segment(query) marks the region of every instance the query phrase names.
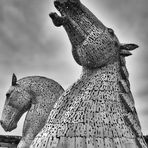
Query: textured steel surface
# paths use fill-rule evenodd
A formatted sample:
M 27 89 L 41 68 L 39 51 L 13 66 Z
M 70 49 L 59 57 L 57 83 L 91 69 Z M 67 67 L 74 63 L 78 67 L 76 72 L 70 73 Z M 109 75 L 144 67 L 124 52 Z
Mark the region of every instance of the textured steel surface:
M 44 77 L 38 76 L 32 76 L 23 78 L 17 81 L 17 79 L 15 75 L 13 75 L 12 80 L 12 84 L 7 93 L 6 94 L 6 100 L 1 119 L 1 124 L 5 131 L 11 131 L 15 128 L 17 127 L 17 123 L 22 115 L 23 115 L 23 113 L 27 112 L 23 127 L 22 138 L 18 146 L 18 148 L 24 148 L 29 147 L 29 146 L 34 138 L 41 129 L 44 126 L 48 116 L 53 106 L 53 105 L 59 97 L 64 91 L 62 87 L 56 82 L 53 80 Z
M 53 109 L 50 114 L 46 124 L 39 134 L 35 138 L 30 148 L 98 148 L 148 148 L 141 132 L 141 126 L 136 111 L 133 97 L 130 88 L 130 84 L 128 78 L 129 76 L 126 67 L 125 57 L 130 56 L 132 50 L 136 49 L 138 46 L 134 44 L 121 44 L 112 29 L 107 27 L 99 20 L 78 0 L 54 0 L 55 7 L 61 12 L 61 17 L 56 13 L 51 13 L 50 16 L 52 19 L 54 24 L 58 27 L 63 25 L 69 37 L 72 47 L 73 56 L 76 62 L 83 67 L 81 78 L 65 91 L 55 104 Z

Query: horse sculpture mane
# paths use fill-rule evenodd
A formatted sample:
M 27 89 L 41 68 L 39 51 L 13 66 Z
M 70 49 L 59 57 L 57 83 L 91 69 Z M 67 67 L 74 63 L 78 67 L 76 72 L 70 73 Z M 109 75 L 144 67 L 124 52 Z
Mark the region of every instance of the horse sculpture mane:
M 39 133 L 31 144 L 31 148 L 98 148 L 148 148 L 144 140 L 139 120 L 136 111 L 130 87 L 125 61 L 125 57 L 131 55 L 130 51 L 138 47 L 136 44 L 121 44 L 112 29 L 107 27 L 100 21 L 78 0 L 55 0 L 54 4 L 61 14 L 61 17 L 56 13 L 51 13 L 50 15 L 56 27 L 63 26 L 69 37 L 72 47 L 73 56 L 76 62 L 83 67 L 82 74 L 79 80 L 73 84 L 70 88 L 65 91 L 57 101 L 54 106 L 43 129 Z
M 18 148 L 28 148 L 34 138 L 44 125 L 47 118 L 54 104 L 63 92 L 64 91 L 62 87 L 56 82 L 53 80 L 44 77 L 38 76 L 32 76 L 23 78 L 17 81 L 17 77 L 13 74 L 12 81 L 12 85 L 6 94 L 6 99 L 5 104 L 2 115 L 1 121 L 0 121 L 2 126 L 5 130 L 6 131 L 11 131 L 17 127 L 17 123 L 23 114 L 27 111 L 27 114 L 24 122 L 23 129 L 22 138 L 18 145 Z

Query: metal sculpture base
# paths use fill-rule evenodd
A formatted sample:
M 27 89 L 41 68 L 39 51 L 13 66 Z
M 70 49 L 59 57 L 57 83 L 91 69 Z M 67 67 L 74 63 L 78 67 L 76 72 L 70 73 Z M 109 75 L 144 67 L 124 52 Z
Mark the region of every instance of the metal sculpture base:
M 17 146 L 21 138 L 20 136 L 16 136 L 4 135 L 0 135 L 0 148 L 17 148 Z
M 0 148 L 17 148 L 17 146 L 21 138 L 21 136 L 16 136 L 4 135 L 0 135 Z M 146 142 L 148 145 L 148 135 L 146 136 L 144 136 Z

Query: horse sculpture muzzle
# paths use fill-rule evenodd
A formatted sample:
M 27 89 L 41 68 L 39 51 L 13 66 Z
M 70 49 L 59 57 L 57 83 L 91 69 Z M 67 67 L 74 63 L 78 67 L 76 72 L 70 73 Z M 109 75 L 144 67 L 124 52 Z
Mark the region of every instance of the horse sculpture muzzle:
M 56 8 L 61 14 L 61 16 L 60 16 L 56 13 L 51 13 L 50 16 L 52 19 L 54 24 L 59 27 L 59 26 L 63 25 L 65 29 L 69 36 L 70 41 L 72 42 L 72 46 L 80 45 L 88 36 L 92 31 L 92 28 L 93 30 L 95 25 L 100 31 L 100 34 L 103 33 L 106 27 L 103 25 L 101 21 L 100 21 L 78 0 L 72 1 L 74 0 L 56 0 L 55 2 L 54 0 L 54 5 Z M 87 21 L 87 26 L 86 24 Z
M 17 129 L 17 123 L 19 119 L 18 110 L 8 105 L 5 105 L 4 108 L 2 115 L 2 119 L 1 117 L 0 123 L 3 128 L 6 132 L 9 132 L 15 129 L 16 127 Z

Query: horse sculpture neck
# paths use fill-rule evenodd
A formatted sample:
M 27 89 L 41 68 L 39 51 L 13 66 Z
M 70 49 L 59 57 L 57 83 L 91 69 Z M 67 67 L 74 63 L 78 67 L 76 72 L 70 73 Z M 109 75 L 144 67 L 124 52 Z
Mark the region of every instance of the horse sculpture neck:
M 23 128 L 23 133 L 22 137 L 23 137 L 18 146 L 18 148 L 24 148 L 24 143 L 24 141 L 26 146 L 26 142 L 27 142 L 27 147 L 25 146 L 26 148 L 28 148 L 28 145 L 30 145 L 32 141 L 35 137 L 37 134 L 45 124 L 45 122 L 53 106 L 56 101 L 60 96 L 63 92 L 63 90 L 61 86 L 54 81 L 52 80 L 48 80 L 44 78 L 38 77 L 33 77 L 35 78 L 29 77 L 25 81 L 25 79 L 20 80 L 21 84 L 24 83 L 29 86 L 26 87 L 30 93 L 31 97 L 32 95 L 32 99 L 31 101 L 32 103 L 30 107 L 28 110 L 25 120 Z M 31 85 L 28 85 L 29 84 Z
M 102 99 L 104 102 L 105 105 L 106 101 L 112 101 L 108 103 L 111 105 L 114 101 L 119 101 L 119 106 L 121 105 L 123 106 L 119 109 L 117 106 L 112 108 L 117 109 L 119 114 L 124 114 L 124 118 L 123 118 L 125 125 L 129 126 L 131 134 L 135 132 L 138 137 L 142 137 L 141 127 L 137 114 L 133 97 L 131 91 L 130 92 L 129 74 L 127 70 L 126 65 L 125 57 L 122 55 L 120 55 L 119 59 L 120 60 L 113 63 L 97 69 L 90 69 L 86 67 L 83 67 L 81 79 L 88 78 L 90 78 L 92 82 L 94 82 L 95 83 L 92 90 L 93 90 L 91 95 L 93 96 L 96 92 L 98 98 L 99 91 L 100 92 L 102 93 L 102 97 L 101 95 L 99 95 Z M 141 140 L 140 139 L 136 137 L 136 142 L 139 147 L 145 147 Z M 114 98 L 114 100 L 112 99 L 109 98 Z M 125 136 L 129 136 L 128 134 Z M 112 111 L 114 110 L 109 110 Z
M 136 112 L 135 107 L 134 101 L 131 93 L 128 78 L 128 73 L 126 69 L 124 58 L 122 55 L 119 60 L 105 66 L 101 67 L 97 69 L 90 69 L 86 67 L 83 67 L 82 74 L 79 80 L 76 82 L 67 90 L 65 92 L 56 103 L 51 113 L 45 126 L 37 136 L 33 142 L 30 148 L 43 148 L 47 146 L 51 147 L 55 146 L 56 148 L 64 146 L 70 148 L 77 144 L 77 148 L 84 147 L 90 147 L 94 148 L 98 146 L 99 147 L 113 147 L 114 144 L 118 147 L 136 148 L 141 147 L 146 148 L 146 144 L 144 141 L 138 117 Z M 52 135 L 55 138 L 51 139 Z M 42 143 L 40 142 L 42 139 Z
M 97 74 L 97 73 L 101 73 L 99 74 L 104 73 L 104 75 L 107 75 L 109 73 L 119 73 L 119 68 L 118 68 L 120 64 L 118 61 L 114 61 L 116 62 L 113 62 L 104 66 L 98 68 L 92 69 L 91 69 L 87 67 L 82 67 L 82 71 L 81 76 L 84 77 L 85 77 Z M 98 78 L 99 77 L 101 76 L 98 74 Z

